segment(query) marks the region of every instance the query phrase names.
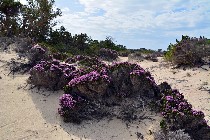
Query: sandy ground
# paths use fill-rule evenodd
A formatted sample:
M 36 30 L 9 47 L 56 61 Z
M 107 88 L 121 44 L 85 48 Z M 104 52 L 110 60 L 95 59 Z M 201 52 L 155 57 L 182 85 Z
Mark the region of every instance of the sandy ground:
M 147 113 L 153 120 L 147 119 L 142 120 L 129 125 L 128 126 L 120 120 L 116 119 L 108 120 L 105 119 L 98 122 L 96 121 L 88 121 L 84 122 L 80 125 L 77 125 L 69 123 L 64 123 L 57 112 L 59 97 L 64 93 L 61 91 L 54 92 L 43 89 L 35 89 L 37 88 L 30 89 L 30 85 L 27 85 L 26 81 L 29 76 L 28 74 L 22 75 L 21 74 L 9 75 L 9 70 L 6 66 L 7 62 L 10 62 L 12 58 L 17 59 L 16 53 L 10 50 L 10 53 L 0 52 L 0 140 L 33 140 L 38 139 L 43 140 L 47 139 L 54 140 L 136 140 L 141 138 L 140 133 L 144 135 L 144 140 L 152 140 L 153 138 L 150 134 L 150 130 L 153 132 L 159 128 L 160 115 Z M 169 66 L 166 65 L 161 59 L 160 62 L 150 62 L 146 61 L 139 63 L 142 67 L 149 70 L 155 78 L 158 83 L 165 81 L 169 82 L 173 88 L 178 88 L 185 96 L 194 107 L 195 109 L 202 110 L 205 114 L 207 120 L 210 120 L 210 94 L 208 90 L 210 89 L 210 69 L 207 71 L 200 68 L 183 71 L 184 70 L 174 70 Z M 120 61 L 127 61 L 127 58 L 120 57 Z

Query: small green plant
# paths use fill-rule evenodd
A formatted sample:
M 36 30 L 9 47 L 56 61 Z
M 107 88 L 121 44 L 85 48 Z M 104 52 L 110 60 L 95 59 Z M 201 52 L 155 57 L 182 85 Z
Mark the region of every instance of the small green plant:
M 166 130 L 167 129 L 167 125 L 165 120 L 162 120 L 160 123 L 160 125 L 161 129 Z
M 164 57 L 166 61 L 170 61 L 171 62 L 173 58 L 173 54 L 175 50 L 175 46 L 172 44 L 170 44 L 167 49 L 167 51 L 164 56 Z

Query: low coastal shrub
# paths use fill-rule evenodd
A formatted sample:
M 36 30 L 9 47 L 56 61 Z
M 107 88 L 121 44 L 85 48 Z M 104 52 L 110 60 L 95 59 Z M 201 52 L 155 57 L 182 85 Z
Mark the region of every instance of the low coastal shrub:
M 150 72 L 146 71 L 139 65 L 126 62 L 121 62 L 123 63 L 115 63 L 109 67 L 110 72 L 110 76 L 112 80 L 112 82 L 111 86 L 113 90 L 113 94 L 114 93 L 123 97 L 126 97 L 132 93 L 141 94 L 142 97 L 144 93 L 147 96 L 149 96 L 150 92 L 149 93 L 150 88 L 152 91 L 156 85 L 156 84 L 153 77 L 151 76 Z M 155 96 L 153 92 L 152 94 L 153 98 Z
M 78 98 L 82 99 L 78 105 L 77 109 L 70 107 L 62 107 L 66 105 L 61 102 L 60 103 L 59 113 L 63 116 L 65 121 L 75 122 L 77 123 L 83 120 L 88 118 L 97 119 L 102 118 L 106 116 L 110 116 L 120 118 L 126 120 L 138 119 L 138 117 L 142 111 L 142 106 L 140 106 L 142 97 L 149 99 L 145 102 L 149 102 L 149 100 L 154 100 L 156 91 L 155 92 L 156 85 L 154 80 L 150 73 L 145 71 L 143 68 L 136 64 L 133 64 L 126 62 L 122 63 L 116 63 L 112 65 L 105 67 L 101 67 L 101 68 L 81 76 L 73 79 L 66 85 L 65 90 L 65 94 L 69 94 L 76 102 L 73 102 L 77 104 L 77 100 Z M 118 107 L 117 111 L 113 111 L 113 107 Z M 136 107 L 132 105 L 137 104 Z M 141 83 L 143 84 L 136 84 Z
M 159 86 L 166 87 L 160 90 L 161 95 L 160 104 L 161 109 L 164 119 L 161 123 L 161 127 L 165 130 L 175 131 L 176 130 L 183 129 L 194 139 L 206 139 L 210 138 L 210 128 L 207 124 L 207 122 L 204 118 L 204 113 L 201 111 L 197 111 L 193 109 L 191 104 L 189 104 L 182 94 L 176 89 L 172 89 L 167 83 L 163 83 Z
M 178 41 L 178 39 L 176 44 L 170 44 L 165 55 L 165 59 L 169 61 L 178 66 L 192 66 L 204 64 L 203 63 L 202 57 L 203 58 L 207 56 L 210 56 L 210 46 L 208 43 L 208 39 L 204 38 L 205 37 L 196 38 L 194 37 L 192 38 L 188 36 L 182 36 L 182 40 L 180 41 Z
M 99 56 L 101 59 L 110 61 L 115 60 L 118 58 L 118 52 L 117 51 L 105 48 L 101 48 L 99 51 Z
M 108 75 L 101 73 L 100 73 L 96 71 L 93 71 L 89 73 L 73 79 L 69 82 L 67 86 L 71 92 L 78 92 L 76 93 L 88 99 L 101 98 L 98 96 L 103 96 L 106 92 L 109 82 L 110 84 L 110 79 Z
M 134 53 L 130 53 L 128 56 L 128 60 L 131 61 L 133 60 L 142 61 L 144 60 L 144 57 L 141 52 L 136 52 Z
M 49 54 L 47 49 L 45 48 L 44 48 L 38 44 L 35 45 L 30 49 L 28 54 L 28 58 L 31 64 L 35 64 L 34 65 L 38 63 L 43 60 L 44 62 L 44 60 L 48 60 L 49 58 Z
M 80 55 L 68 59 L 67 58 L 66 63 L 61 62 L 58 60 L 52 58 L 47 61 L 41 61 L 43 57 L 40 56 L 40 62 L 33 67 L 30 71 L 29 83 L 33 84 L 33 85 L 45 87 L 51 89 L 58 90 L 56 89 L 61 89 L 71 80 L 80 76 L 90 73 L 90 72 L 95 70 L 95 69 L 102 72 L 107 67 L 106 64 L 96 58 L 87 57 L 85 56 Z M 40 48 L 40 51 L 45 52 L 42 48 L 38 46 L 38 51 Z
M 64 95 L 59 99 L 60 107 L 57 112 L 63 117 L 65 122 L 70 122 L 79 123 L 84 120 L 101 119 L 104 117 L 116 117 L 126 121 L 130 121 L 140 119 L 140 115 L 145 107 L 150 107 L 151 103 L 156 103 L 156 107 L 159 107 L 158 110 L 162 115 L 164 119 L 161 121 L 160 125 L 164 132 L 175 131 L 182 129 L 194 139 L 210 139 L 210 128 L 204 118 L 204 112 L 193 110 L 192 107 L 178 90 L 171 88 L 166 82 L 159 85 L 157 85 L 154 79 L 149 72 L 144 70 L 140 65 L 128 63 L 129 62 L 116 63 L 109 65 L 105 64 L 98 59 L 84 56 L 76 56 L 66 60 L 66 63 L 63 63 L 58 60 L 45 61 L 41 61 L 30 70 L 30 74 L 29 83 L 55 90 L 64 88 Z
M 157 56 L 160 54 L 157 53 L 156 55 L 155 52 L 146 54 L 143 54 L 143 53 L 139 51 L 139 52 L 132 53 L 128 55 L 128 60 L 130 61 L 135 60 L 140 61 L 147 60 L 155 62 L 158 62 Z
M 60 89 L 62 89 L 68 82 L 68 81 L 81 74 L 82 72 L 76 69 L 74 66 L 63 63 L 62 63 L 58 60 L 57 60 L 50 61 L 42 61 L 34 66 L 30 71 L 30 76 L 28 80 L 29 83 L 37 86 L 41 86 L 47 88 L 55 90 Z
M 131 52 L 128 50 L 123 50 L 125 51 L 120 51 L 118 52 L 119 56 L 124 57 L 128 57 Z
M 28 56 L 27 54 L 30 63 L 35 65 L 36 64 L 40 62 L 41 61 L 48 61 L 54 59 L 60 60 L 63 61 L 68 58 L 71 54 L 65 53 L 61 53 L 55 50 L 49 45 L 45 43 L 41 43 L 37 44 L 30 48 L 28 52 Z
M 147 60 L 154 62 L 158 62 L 157 56 L 159 56 L 154 53 L 151 54 L 147 54 L 144 58 Z

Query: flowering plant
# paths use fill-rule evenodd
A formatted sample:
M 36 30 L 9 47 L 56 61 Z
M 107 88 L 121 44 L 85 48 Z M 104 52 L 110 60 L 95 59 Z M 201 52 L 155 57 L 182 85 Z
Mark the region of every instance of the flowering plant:
M 132 79 L 131 81 L 132 73 L 134 77 L 139 77 L 139 81 L 145 82 L 146 80 L 149 84 L 150 83 L 149 76 L 152 80 L 152 78 L 149 72 L 147 72 L 137 64 L 133 64 L 126 62 L 122 62 L 124 63 L 116 63 L 110 66 L 103 67 L 99 67 L 95 66 L 94 70 L 94 65 L 89 70 L 93 69 L 91 72 L 72 78 L 64 89 L 66 94 L 71 94 L 71 96 L 79 96 L 88 101 L 83 104 L 83 105 L 87 107 L 87 110 L 78 110 L 79 114 L 74 114 L 79 117 L 83 114 L 88 114 L 88 107 L 90 104 L 94 106 L 98 106 L 102 107 L 107 108 L 106 104 L 113 104 L 108 102 L 111 102 L 109 101 L 105 101 L 109 99 L 105 99 L 104 101 L 104 97 L 111 98 L 113 99 L 111 100 L 119 100 L 119 97 L 123 99 L 124 97 L 128 97 L 129 98 L 131 94 L 136 94 L 136 93 L 133 92 L 136 85 L 132 85 Z M 145 91 L 153 86 L 152 84 L 148 85 L 150 86 L 138 85 L 139 87 L 138 88 L 142 89 Z M 143 77 L 137 74 L 135 76 L 135 72 L 138 73 L 138 71 L 142 71 Z M 142 95 L 143 90 L 139 90 L 137 94 Z M 107 112 L 104 114 L 112 114 L 111 112 Z M 71 110 L 73 109 L 68 109 Z
M 93 71 L 89 73 L 81 76 L 79 77 L 77 77 L 71 80 L 68 84 L 68 86 L 73 87 L 79 84 L 85 84 L 86 82 L 90 82 L 99 80 L 103 80 L 109 82 L 110 82 L 109 76 L 105 75 L 102 75 L 97 72 L 97 71 Z
M 38 45 L 34 45 L 29 51 L 28 56 L 29 60 L 32 64 L 36 64 L 38 62 L 42 60 L 44 60 L 48 59 L 48 51 L 39 45 L 37 44 Z
M 58 113 L 62 116 L 64 116 L 66 112 L 66 111 L 71 110 L 73 110 L 75 108 L 77 101 L 73 99 L 73 97 L 69 94 L 63 94 L 59 99 L 59 105 L 62 106 L 58 109 Z
M 80 71 L 78 70 L 73 66 L 68 64 L 62 63 L 58 60 L 53 59 L 55 60 L 51 61 L 42 61 L 34 66 L 30 71 L 30 76 L 28 82 L 37 86 L 41 86 L 52 89 L 56 90 L 58 89 L 62 89 L 68 82 L 69 81 L 75 77 L 79 76 L 80 75 Z
M 176 89 L 166 89 L 168 90 L 164 90 L 161 94 L 161 96 L 160 103 L 161 101 L 162 114 L 166 121 L 167 127 L 171 130 L 186 129 L 184 130 L 192 136 L 199 135 L 201 134 L 199 134 L 194 132 L 193 130 L 198 130 L 202 128 L 208 128 L 206 120 L 204 118 L 204 113 L 201 111 L 197 111 L 192 108 L 192 105 L 185 100 L 183 95 Z
M 105 60 L 114 60 L 118 58 L 118 52 L 117 51 L 105 48 L 101 48 L 99 51 L 99 54 L 100 58 L 104 59 Z

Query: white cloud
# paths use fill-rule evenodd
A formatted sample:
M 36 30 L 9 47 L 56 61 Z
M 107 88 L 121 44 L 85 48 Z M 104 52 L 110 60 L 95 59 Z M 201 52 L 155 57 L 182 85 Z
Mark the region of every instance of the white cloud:
M 200 31 L 202 35 L 202 31 L 206 29 L 197 29 L 205 26 L 210 25 L 210 16 L 209 18 L 210 10 L 210 2 L 202 0 L 198 1 L 190 0 L 187 1 L 183 0 L 170 0 L 166 1 L 148 0 L 108 0 L 78 0 L 81 5 L 83 5 L 84 9 L 82 12 L 70 12 L 66 6 L 60 8 L 63 10 L 63 16 L 58 19 L 63 22 L 62 23 L 70 32 L 75 33 L 79 33 L 84 32 L 92 36 L 97 39 L 104 39 L 106 35 L 119 36 L 123 36 L 120 34 L 126 34 L 128 39 L 131 35 L 134 39 L 135 34 L 141 32 L 141 36 L 135 37 L 136 38 L 144 38 L 144 36 L 149 36 L 153 37 L 161 35 L 168 35 L 174 32 L 186 32 L 188 33 Z M 210 37 L 210 32 L 206 34 Z M 101 9 L 102 13 L 98 13 Z M 192 31 L 188 30 L 191 29 Z
M 25 5 L 26 3 L 27 5 L 27 1 L 25 0 L 19 0 L 21 3 Z

